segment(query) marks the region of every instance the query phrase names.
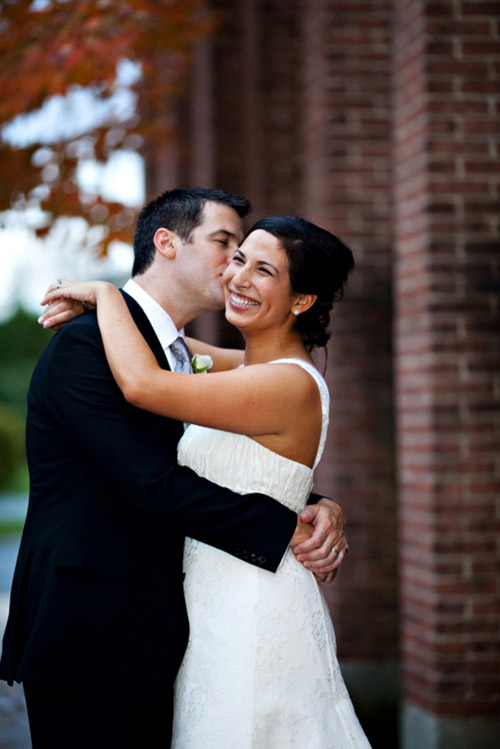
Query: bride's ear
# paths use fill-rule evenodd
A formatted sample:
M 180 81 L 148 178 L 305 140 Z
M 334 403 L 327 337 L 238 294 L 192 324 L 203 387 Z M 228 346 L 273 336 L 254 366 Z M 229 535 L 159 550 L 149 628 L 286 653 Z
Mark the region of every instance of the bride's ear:
M 157 230 L 154 236 L 154 244 L 156 249 L 161 255 L 167 259 L 174 259 L 176 254 L 176 234 L 167 228 L 162 227 Z
M 292 310 L 296 315 L 301 314 L 305 312 L 312 307 L 317 300 L 317 295 L 311 294 L 299 294 L 295 297 L 293 305 Z

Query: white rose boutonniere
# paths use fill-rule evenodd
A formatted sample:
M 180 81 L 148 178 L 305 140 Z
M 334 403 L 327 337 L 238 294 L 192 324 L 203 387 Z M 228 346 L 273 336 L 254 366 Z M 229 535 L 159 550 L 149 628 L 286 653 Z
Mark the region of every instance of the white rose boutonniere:
M 213 361 L 211 355 L 204 355 L 196 354 L 192 357 L 192 361 L 191 361 L 194 373 L 206 373 L 213 368 Z

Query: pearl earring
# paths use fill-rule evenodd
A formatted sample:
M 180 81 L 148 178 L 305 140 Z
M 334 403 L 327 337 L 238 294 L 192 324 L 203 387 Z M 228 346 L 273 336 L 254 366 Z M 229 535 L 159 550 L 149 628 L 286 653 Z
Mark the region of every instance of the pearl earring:
M 297 316 L 301 313 L 300 312 L 298 309 L 294 309 L 293 312 L 294 315 Z

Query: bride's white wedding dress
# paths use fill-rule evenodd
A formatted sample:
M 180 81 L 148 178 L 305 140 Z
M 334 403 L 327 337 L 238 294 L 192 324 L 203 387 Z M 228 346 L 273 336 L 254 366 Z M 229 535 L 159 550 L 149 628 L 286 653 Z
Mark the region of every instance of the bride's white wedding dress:
M 186 598 L 190 624 L 189 645 L 176 682 L 175 693 L 173 747 L 179 749 L 366 749 L 370 746 L 357 719 L 338 666 L 334 631 L 323 595 L 313 575 L 296 560 L 289 549 L 279 570 L 274 574 L 192 539 L 186 539 L 184 564 Z M 246 436 L 190 425 L 179 444 L 178 460 L 198 474 L 239 493 L 259 492 L 267 494 L 297 512 L 303 509 L 313 485 L 313 469 L 279 455 Z M 321 438 L 315 465 L 319 462 L 326 438 L 328 422 L 329 397 L 326 383 L 313 367 L 299 359 L 283 359 L 269 364 L 292 362 L 306 369 L 318 383 L 321 395 L 323 419 Z

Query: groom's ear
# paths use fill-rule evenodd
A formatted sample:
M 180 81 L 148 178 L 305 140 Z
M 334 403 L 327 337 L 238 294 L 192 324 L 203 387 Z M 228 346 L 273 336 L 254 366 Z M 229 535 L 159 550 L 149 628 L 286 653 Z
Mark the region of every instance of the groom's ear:
M 154 239 L 154 244 L 157 251 L 164 257 L 170 260 L 175 258 L 176 252 L 176 241 L 177 235 L 169 229 L 162 227 L 155 232 Z

